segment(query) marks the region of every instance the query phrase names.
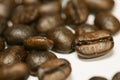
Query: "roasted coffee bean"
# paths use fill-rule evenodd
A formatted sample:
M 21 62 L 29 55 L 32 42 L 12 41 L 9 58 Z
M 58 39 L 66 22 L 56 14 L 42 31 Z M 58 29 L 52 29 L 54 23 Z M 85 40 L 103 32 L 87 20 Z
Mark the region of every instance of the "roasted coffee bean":
M 38 74 L 39 80 L 66 80 L 66 78 L 70 75 L 71 71 L 71 67 L 69 62 L 67 60 L 63 59 L 55 59 L 47 61 L 45 63 L 41 64 L 41 65 L 38 70 Z
M 116 73 L 113 77 L 112 80 L 120 80 L 120 72 Z
M 30 72 L 29 74 L 29 69 L 27 65 L 23 63 L 20 63 L 16 64 L 9 68 L 8 72 L 9 78 L 9 80 L 27 80 L 27 77 L 28 79 Z
M 115 33 L 119 31 L 120 29 L 120 23 L 116 17 L 111 14 L 107 12 L 100 12 L 102 13 L 98 13 L 96 16 L 95 21 L 95 25 L 101 29 L 106 30 L 114 34 Z
M 59 0 L 51 0 L 48 2 L 46 2 L 42 3 L 39 7 L 38 5 L 38 10 L 39 14 L 41 17 L 46 15 L 50 15 L 59 14 L 61 13 L 61 8 L 62 10 L 61 4 Z
M 75 48 L 78 53 L 79 57 L 84 58 L 94 58 L 107 54 L 106 52 L 111 50 L 113 48 L 114 44 L 113 39 L 110 33 L 106 31 L 100 30 L 100 31 L 85 33 L 81 35 L 77 36 L 76 35 L 75 44 Z
M 0 51 L 5 49 L 5 40 L 4 39 L 0 37 Z
M 110 10 L 113 8 L 114 4 L 114 0 L 84 0 L 88 6 L 88 9 L 89 7 L 90 11 L 95 12 L 105 11 Z
M 25 58 L 27 54 L 26 53 L 26 52 L 23 47 L 19 46 L 13 46 L 9 47 L 6 49 L 0 52 L 0 66 L 10 66 L 14 64 L 19 63 L 23 61 L 24 61 Z
M 58 58 L 56 56 L 56 55 L 51 52 L 47 51 L 32 51 L 31 53 L 30 51 L 30 55 L 29 53 L 26 59 L 26 62 L 29 66 L 31 70 L 31 75 L 32 75 L 36 76 L 37 70 L 40 65 L 45 62 L 50 60 Z
M 54 29 L 54 28 L 64 24 L 63 20 L 60 15 L 55 15 L 51 16 L 47 16 L 40 18 L 40 19 L 36 27 L 36 29 L 39 33 L 43 33 L 43 34 L 49 31 L 49 30 Z
M 96 76 L 89 79 L 90 80 L 108 80 L 106 78 L 98 76 Z
M 72 25 L 76 24 L 77 25 L 83 23 L 87 20 L 88 16 L 89 13 L 86 5 L 83 0 L 73 0 L 69 2 L 68 3 L 65 8 L 64 11 L 64 12 L 66 16 L 66 20 L 67 24 L 71 24 L 69 25 L 73 24 Z
M 64 53 L 68 53 L 73 51 L 72 46 L 73 41 L 74 37 L 74 35 L 71 31 L 64 27 L 57 27 L 57 28 L 50 30 L 47 34 L 48 38 L 52 40 L 53 40 L 54 44 L 53 50 L 57 52 Z
M 33 5 L 29 6 L 21 6 L 21 5 L 17 7 L 14 11 L 11 18 L 14 25 L 18 24 L 22 24 L 29 23 L 35 20 L 38 16 L 38 14 L 36 6 L 31 6 Z
M 26 25 L 17 25 L 13 27 L 9 27 L 5 30 L 4 34 L 5 40 L 6 38 L 7 43 L 12 45 L 19 44 L 19 45 L 23 44 L 23 41 L 28 38 L 36 35 L 36 31 L 31 27 Z
M 53 45 L 53 41 L 48 39 L 45 37 L 37 36 L 33 36 L 35 37 L 31 37 L 25 40 L 24 41 L 24 46 L 28 49 L 42 50 L 47 50 L 52 49 Z
M 26 5 L 36 5 L 40 3 L 40 0 L 23 0 L 23 4 Z
M 75 30 L 76 37 L 78 35 L 79 35 L 90 32 L 94 32 L 98 30 L 98 28 L 96 26 L 87 24 L 84 24 L 77 26 Z

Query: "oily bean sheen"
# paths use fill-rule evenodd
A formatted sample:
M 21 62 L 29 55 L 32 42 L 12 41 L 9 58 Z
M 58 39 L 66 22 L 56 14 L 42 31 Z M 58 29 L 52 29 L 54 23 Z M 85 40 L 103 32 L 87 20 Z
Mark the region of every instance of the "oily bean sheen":
M 29 23 L 35 20 L 38 16 L 38 14 L 36 6 L 30 5 L 32 6 L 21 6 L 21 5 L 17 7 L 16 8 L 13 13 L 11 18 L 14 25 L 18 24 L 22 24 Z
M 88 80 L 108 80 L 106 78 L 97 76 L 95 77 L 93 77 Z
M 60 15 L 54 15 L 52 16 L 47 16 L 40 18 L 37 24 L 36 29 L 39 33 L 43 33 L 43 34 L 48 32 L 49 30 L 54 29 L 54 28 L 64 24 L 63 20 Z
M 51 52 L 47 51 L 31 51 L 30 54 L 29 53 L 26 59 L 26 63 L 29 65 L 31 72 L 30 71 L 31 75 L 32 75 L 36 76 L 37 70 L 40 65 L 45 62 L 50 60 L 58 58 L 57 57 L 57 56 Z
M 10 66 L 14 64 L 19 63 L 23 61 L 24 61 L 24 60 L 26 56 L 26 52 L 23 47 L 19 46 L 11 46 L 13 47 L 9 47 L 1 52 L 0 53 L 0 66 L 5 66 L 3 65 L 8 66 Z
M 104 11 L 111 10 L 113 8 L 114 4 L 114 0 L 85 0 L 86 4 L 87 4 L 89 9 L 91 10 L 89 11 L 96 12 Z
M 71 31 L 64 27 L 57 27 L 57 28 L 50 30 L 47 34 L 49 39 L 53 40 L 54 44 L 53 50 L 57 52 L 64 53 L 68 53 L 74 50 L 72 50 L 72 45 L 74 37 L 74 35 Z
M 4 39 L 0 37 L 0 51 L 5 49 L 5 40 Z
M 5 30 L 4 35 L 5 38 L 8 44 L 12 45 L 19 44 L 19 45 L 23 44 L 23 41 L 28 38 L 36 35 L 36 31 L 31 27 L 26 25 L 17 25 L 13 27 L 9 27 Z
M 69 2 L 68 2 L 64 10 L 64 12 L 66 16 L 66 20 L 67 24 L 74 24 L 72 25 L 76 24 L 77 25 L 83 23 L 87 20 L 88 16 L 89 13 L 86 5 L 83 0 L 73 0 Z
M 41 65 L 38 69 L 38 76 L 39 80 L 66 80 L 66 78 L 70 75 L 71 71 L 71 67 L 69 62 L 67 60 L 63 59 L 55 59 L 47 61 L 45 63 L 41 64 Z
M 44 2 L 40 5 L 38 7 L 38 11 L 40 16 L 50 15 L 59 14 L 61 13 L 61 8 L 62 10 L 61 4 L 59 0 L 51 0 L 48 2 Z
M 107 30 L 108 31 L 114 34 L 115 33 L 119 31 L 120 29 L 120 23 L 118 19 L 114 16 L 111 14 L 107 12 L 100 12 L 102 13 L 98 13 L 96 16 L 95 21 L 95 25 L 101 29 Z
M 98 28 L 96 26 L 87 24 L 84 24 L 77 26 L 75 30 L 76 37 L 78 35 L 79 35 L 90 32 L 94 32 L 98 30 Z
M 116 73 L 113 77 L 112 80 L 120 80 L 120 72 Z
M 77 36 L 76 35 L 75 44 L 75 48 L 78 53 L 79 57 L 84 58 L 93 58 L 101 56 L 107 54 L 106 52 L 111 50 L 113 48 L 114 44 L 113 39 L 110 33 L 106 31 L 100 30 L 100 31 L 85 33 L 81 35 Z

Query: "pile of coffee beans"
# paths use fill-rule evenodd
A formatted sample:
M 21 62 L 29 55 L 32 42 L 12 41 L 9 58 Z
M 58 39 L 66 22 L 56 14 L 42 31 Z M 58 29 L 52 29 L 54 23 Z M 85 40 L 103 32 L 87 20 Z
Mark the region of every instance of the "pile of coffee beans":
M 0 80 L 27 80 L 30 75 L 35 76 L 37 76 L 39 80 L 66 80 L 70 74 L 72 70 L 71 63 L 67 60 L 62 58 L 58 58 L 54 53 L 55 52 L 63 54 L 68 54 L 73 52 L 76 51 L 78 56 L 81 58 L 87 59 L 91 59 L 99 57 L 104 55 L 109 54 L 109 52 L 114 46 L 114 42 L 113 37 L 120 29 L 120 23 L 118 20 L 111 12 L 114 6 L 114 0 L 68 0 L 67 5 L 63 5 L 64 0 L 9 0 L 0 0 Z M 95 15 L 95 20 L 93 25 L 91 25 L 87 23 L 86 22 L 90 13 Z M 93 77 L 89 80 L 106 80 L 108 79 L 102 77 L 96 76 L 97 77 Z M 117 73 L 113 78 L 112 80 L 120 80 L 120 73 Z

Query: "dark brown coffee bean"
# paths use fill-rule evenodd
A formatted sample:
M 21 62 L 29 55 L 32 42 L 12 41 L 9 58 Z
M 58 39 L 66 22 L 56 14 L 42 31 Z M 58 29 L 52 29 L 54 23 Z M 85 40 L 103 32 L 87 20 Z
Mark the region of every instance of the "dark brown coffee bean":
M 9 68 L 8 72 L 9 78 L 9 80 L 27 80 L 27 77 L 28 79 L 30 72 L 29 74 L 29 69 L 27 65 L 23 63 L 20 63 L 16 64 Z
M 114 0 L 85 0 L 86 4 L 87 4 L 89 9 L 91 10 L 89 11 L 96 12 L 104 11 L 111 10 L 113 8 L 114 4 Z
M 72 44 L 74 37 L 74 35 L 71 31 L 64 27 L 58 27 L 54 29 L 49 31 L 47 34 L 49 39 L 53 40 L 54 41 L 54 45 L 53 50 L 54 50 L 61 53 L 68 53 L 72 51 L 73 51 L 72 48 Z
M 84 58 L 93 58 L 101 56 L 107 54 L 106 52 L 111 50 L 113 48 L 114 44 L 113 39 L 110 33 L 106 31 L 101 30 L 101 31 L 92 32 L 81 34 L 83 35 L 76 36 L 75 43 L 75 48 L 78 53 L 79 57 Z
M 98 28 L 96 26 L 87 24 L 84 24 L 77 26 L 75 30 L 76 37 L 78 35 L 79 35 L 90 32 L 94 32 L 98 30 Z
M 89 79 L 90 80 L 108 80 L 106 78 L 98 76 L 96 76 Z
M 51 16 L 47 16 L 40 18 L 40 19 L 36 27 L 36 30 L 41 33 L 45 33 L 52 29 L 54 29 L 54 28 L 64 24 L 63 20 L 60 15 L 55 15 Z
M 27 54 L 26 53 L 26 52 L 23 47 L 19 46 L 11 46 L 13 47 L 8 47 L 8 48 L 1 52 L 0 53 L 0 66 L 10 66 L 14 64 L 19 63 L 23 61 L 24 61 L 25 58 Z
M 72 25 L 77 24 L 77 25 L 83 23 L 87 20 L 88 16 L 89 13 L 86 5 L 83 0 L 73 0 L 69 2 L 68 3 L 65 8 L 64 11 L 66 16 L 66 20 L 67 24 L 74 24 Z
M 50 0 L 49 2 L 45 2 L 41 4 L 38 8 L 39 15 L 42 16 L 49 15 L 60 14 L 61 12 L 61 8 L 62 10 L 61 4 L 59 0 Z
M 45 37 L 37 36 L 33 36 L 35 37 L 31 37 L 25 40 L 24 41 L 24 46 L 28 49 L 42 50 L 47 50 L 52 49 L 53 45 L 53 41 L 48 39 Z
M 45 62 L 50 60 L 58 58 L 56 56 L 56 55 L 51 52 L 47 51 L 32 51 L 31 53 L 30 51 L 30 55 L 29 53 L 26 59 L 26 62 L 29 66 L 31 70 L 31 75 L 32 75 L 36 76 L 37 70 L 40 65 Z
M 31 27 L 26 25 L 17 25 L 13 27 L 9 27 L 5 30 L 4 34 L 5 40 L 6 38 L 7 43 L 12 45 L 15 44 L 13 45 L 18 44 L 22 44 L 24 40 L 28 38 L 36 35 L 36 31 Z
M 15 10 L 12 15 L 12 18 L 11 18 L 14 25 L 19 24 L 25 23 L 29 23 L 35 20 L 38 16 L 37 7 L 35 6 L 30 5 L 32 6 L 20 6 L 22 5 L 18 6 Z
M 5 40 L 4 39 L 0 37 L 0 51 L 5 49 Z
M 113 77 L 112 80 L 120 80 L 120 72 L 116 73 Z
M 26 5 L 35 5 L 40 3 L 40 0 L 23 0 L 23 4 Z
M 71 71 L 71 67 L 69 62 L 67 60 L 63 59 L 52 59 L 54 60 L 50 60 L 42 64 L 41 65 L 38 70 L 38 74 L 39 80 L 66 80 L 66 78 L 70 75 Z
M 95 21 L 95 25 L 101 29 L 107 30 L 108 31 L 114 34 L 115 33 L 119 31 L 120 29 L 120 23 L 116 17 L 111 14 L 107 12 L 100 12 L 102 13 L 98 13 L 96 16 Z

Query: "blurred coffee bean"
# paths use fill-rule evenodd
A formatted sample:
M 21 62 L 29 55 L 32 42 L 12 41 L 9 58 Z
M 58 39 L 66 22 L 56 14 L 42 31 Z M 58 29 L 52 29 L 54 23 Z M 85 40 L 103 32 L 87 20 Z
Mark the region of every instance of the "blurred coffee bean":
M 17 6 L 22 4 L 23 2 L 23 0 L 14 0 L 14 2 Z
M 26 62 L 30 68 L 31 70 L 31 75 L 32 75 L 36 76 L 37 70 L 40 65 L 45 62 L 50 60 L 58 58 L 56 56 L 56 55 L 51 52 L 47 51 L 31 51 L 30 54 L 29 53 L 26 59 Z
M 100 30 L 101 31 L 91 32 L 85 33 L 78 36 L 76 36 L 75 41 L 75 48 L 78 53 L 79 57 L 84 58 L 89 58 L 87 59 L 94 58 L 105 55 L 106 53 L 107 55 L 107 51 L 109 51 L 113 48 L 114 44 L 113 39 L 110 33 L 106 31 Z
M 74 37 L 74 35 L 70 30 L 65 27 L 57 27 L 57 28 L 50 30 L 47 34 L 48 38 L 52 40 L 53 40 L 54 44 L 53 50 L 57 52 L 64 53 L 69 53 L 73 51 L 72 46 L 73 41 Z
M 19 63 L 23 61 L 24 61 L 25 58 L 27 54 L 23 47 L 19 46 L 13 46 L 9 47 L 3 51 L 0 52 L 0 66 L 10 66 L 14 64 Z
M 114 0 L 83 0 L 85 1 L 87 5 L 90 10 L 90 11 L 94 12 L 107 11 L 112 9 L 114 5 Z
M 27 49 L 31 49 L 32 51 L 32 49 L 37 50 L 47 50 L 52 49 L 53 45 L 54 44 L 52 40 L 50 40 L 45 37 L 37 36 L 33 36 L 35 37 L 31 37 L 24 40 L 24 45 Z
M 98 76 L 96 76 L 89 79 L 90 80 L 108 80 L 106 78 Z
M 118 72 L 113 76 L 112 80 L 120 80 L 120 72 Z
M 17 44 L 21 45 L 22 44 L 24 40 L 28 38 L 36 35 L 36 31 L 31 27 L 26 25 L 15 25 L 17 26 L 9 27 L 7 28 L 4 33 L 4 36 L 8 44 L 13 45 Z
M 5 49 L 5 41 L 1 36 L 0 39 L 0 51 Z
M 23 4 L 26 5 L 36 5 L 40 3 L 40 0 L 23 0 Z
M 71 66 L 69 62 L 67 60 L 63 59 L 55 59 L 47 61 L 45 63 L 41 64 L 41 65 L 38 69 L 38 76 L 39 80 L 66 80 L 66 78 L 70 75 L 71 71 Z
M 64 12 L 66 16 L 66 20 L 67 24 L 74 24 L 72 25 L 76 24 L 77 25 L 83 23 L 87 20 L 88 16 L 89 13 L 86 5 L 83 0 L 73 0 L 69 2 L 68 2 L 64 10 Z
M 40 33 L 45 33 L 52 29 L 54 29 L 54 28 L 64 24 L 64 22 L 60 15 L 55 15 L 51 16 L 47 16 L 40 18 L 40 21 L 39 19 L 38 23 L 36 27 L 36 30 Z
M 52 0 L 48 2 L 43 2 L 42 4 L 38 6 L 38 10 L 39 14 L 41 17 L 44 16 L 49 15 L 60 14 L 61 13 L 61 9 L 62 9 L 60 0 Z
M 98 30 L 98 28 L 96 26 L 87 24 L 84 24 L 77 26 L 75 30 L 76 37 L 78 35 L 79 35 L 90 32 L 94 32 Z
M 9 68 L 9 73 L 8 71 L 9 79 L 10 80 L 27 80 L 29 76 L 30 72 L 29 74 L 29 69 L 27 65 L 23 63 L 18 63 Z
M 24 23 L 29 23 L 35 20 L 38 16 L 38 14 L 37 7 L 32 5 L 28 6 L 21 6 L 21 5 L 17 7 L 16 8 L 13 13 L 11 18 L 14 25 L 19 24 L 24 24 L 22 23 L 26 24 Z
M 0 66 L 0 80 L 9 80 L 9 76 L 8 72 L 9 68 L 5 66 Z
M 95 21 L 95 25 L 101 29 L 107 30 L 108 31 L 112 33 L 113 34 L 119 31 L 120 29 L 120 23 L 116 17 L 111 14 L 107 12 L 100 12 L 102 13 L 98 13 L 96 16 Z

